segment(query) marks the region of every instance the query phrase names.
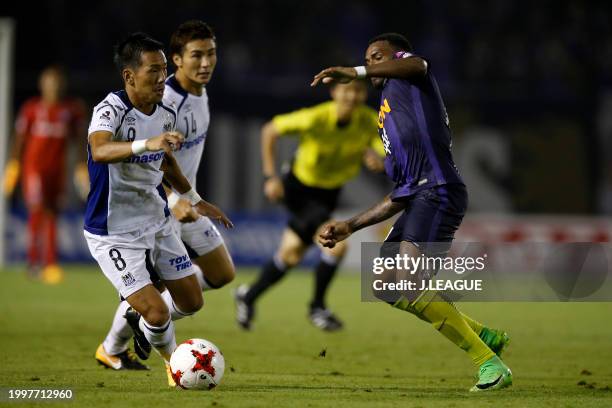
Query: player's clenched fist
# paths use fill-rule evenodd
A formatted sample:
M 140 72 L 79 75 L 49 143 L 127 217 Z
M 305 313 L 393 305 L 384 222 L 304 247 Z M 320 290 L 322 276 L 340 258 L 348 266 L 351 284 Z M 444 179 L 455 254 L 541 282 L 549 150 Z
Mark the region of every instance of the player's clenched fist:
M 168 153 L 179 148 L 184 139 L 183 135 L 179 132 L 175 131 L 171 131 L 169 132 L 165 132 L 160 135 L 146 140 L 146 149 L 149 151 L 156 151 L 163 150 Z
M 227 228 L 233 228 L 233 224 L 229 218 L 216 206 L 204 200 L 200 200 L 195 206 L 194 204 L 194 209 L 200 214 L 209 218 L 216 220 L 220 222 Z
M 343 221 L 331 221 L 323 226 L 322 231 L 319 236 L 319 243 L 325 247 L 333 248 L 337 243 L 344 240 L 349 237 L 352 233 L 351 229 L 348 223 Z
M 172 213 L 179 222 L 184 223 L 188 223 L 195 222 L 199 218 L 199 214 L 198 214 L 187 200 L 183 199 L 179 199 L 175 205 L 171 209 Z

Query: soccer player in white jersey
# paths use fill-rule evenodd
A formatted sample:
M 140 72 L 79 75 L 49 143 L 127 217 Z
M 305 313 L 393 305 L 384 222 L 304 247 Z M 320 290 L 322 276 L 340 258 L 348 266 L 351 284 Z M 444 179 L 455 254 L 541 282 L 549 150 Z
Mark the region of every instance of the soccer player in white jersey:
M 194 191 L 172 155 L 172 150 L 179 148 L 184 136 L 175 131 L 176 115 L 174 110 L 162 104 L 167 65 L 162 44 L 141 33 L 131 35 L 116 47 L 115 60 L 124 81 L 125 90 L 110 94 L 94 108 L 88 136 L 88 167 L 91 184 L 85 216 L 85 235 L 90 251 L 107 277 L 127 302 L 119 312 L 125 315 L 135 335 L 135 346 L 141 342 L 156 349 L 165 361 L 167 366 L 171 354 L 176 347 L 173 319 L 194 313 L 203 306 L 202 295 L 188 254 L 171 219 L 162 182 L 163 178 L 202 215 L 221 221 L 227 227 L 232 227 L 231 221 L 215 206 L 205 201 Z M 128 351 L 126 340 L 123 350 L 103 350 L 118 357 L 123 354 L 122 365 L 134 360 Z M 158 277 L 168 290 L 164 297 L 152 283 Z
M 192 186 L 196 186 L 196 175 L 203 152 L 210 119 L 207 95 L 205 85 L 209 83 L 216 63 L 216 43 L 213 31 L 208 25 L 200 21 L 189 21 L 180 25 L 171 38 L 170 53 L 177 70 L 175 75 L 170 76 L 166 82 L 163 104 L 177 110 L 177 129 L 185 138 L 180 148 L 173 153 L 182 171 Z M 179 232 L 191 258 L 200 287 L 204 290 L 219 288 L 232 281 L 235 275 L 233 262 L 218 230 L 209 218 L 199 215 L 192 207 L 188 200 L 183 199 L 166 186 L 169 205 Z M 98 348 L 95 357 L 100 364 L 116 370 L 125 369 L 145 369 L 147 368 L 134 358 L 127 360 L 126 348 L 129 340 L 132 336 L 132 331 L 124 316 L 127 306 L 123 301 L 118 307 L 113 323 L 104 341 Z M 162 296 L 168 297 L 169 293 L 165 291 Z
M 163 102 L 177 110 L 177 130 L 183 134 L 185 139 L 180 148 L 174 154 L 179 165 L 192 186 L 196 186 L 196 177 L 204 149 L 210 118 L 207 93 L 205 87 L 210 81 L 217 62 L 215 35 L 211 27 L 201 21 L 193 20 L 182 23 L 172 35 L 170 40 L 169 55 L 176 68 L 176 73 L 167 78 Z M 220 288 L 233 280 L 235 276 L 235 269 L 231 258 L 222 238 L 214 224 L 206 217 L 199 216 L 187 201 L 178 197 L 177 193 L 167 188 L 169 206 L 178 223 L 182 239 L 188 250 L 195 268 L 199 269 L 196 275 L 203 290 Z

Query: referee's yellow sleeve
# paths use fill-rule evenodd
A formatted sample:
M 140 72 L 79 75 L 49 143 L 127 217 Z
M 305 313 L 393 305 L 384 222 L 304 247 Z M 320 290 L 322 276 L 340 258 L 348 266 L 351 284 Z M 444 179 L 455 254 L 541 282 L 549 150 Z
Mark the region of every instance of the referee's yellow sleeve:
M 386 151 L 385 153 L 384 147 L 380 138 L 379 135 L 375 134 L 375 136 L 371 138 L 370 146 L 379 156 L 384 157 L 386 156 Z
M 290 134 L 300 134 L 311 130 L 316 124 L 317 120 L 320 116 L 320 110 L 317 106 L 309 108 L 305 108 L 284 114 L 277 115 L 273 117 L 272 121 L 276 129 L 281 135 Z

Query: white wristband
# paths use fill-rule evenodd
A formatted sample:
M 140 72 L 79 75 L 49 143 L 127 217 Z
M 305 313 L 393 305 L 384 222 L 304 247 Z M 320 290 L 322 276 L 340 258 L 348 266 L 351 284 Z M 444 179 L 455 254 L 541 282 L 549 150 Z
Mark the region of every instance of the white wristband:
M 170 209 L 174 208 L 178 202 L 180 198 L 176 193 L 172 192 L 168 195 L 167 199 L 168 205 Z
M 146 144 L 146 139 L 142 140 L 139 140 L 132 142 L 131 147 L 132 153 L 136 155 L 144 152 L 147 151 Z
M 362 79 L 366 78 L 367 74 L 367 71 L 365 66 L 357 66 L 353 68 L 356 70 L 357 76 L 358 79 Z
M 195 205 L 202 200 L 201 196 L 192 188 L 192 189 L 185 193 L 181 194 L 181 198 L 188 200 L 190 202 L 192 206 Z

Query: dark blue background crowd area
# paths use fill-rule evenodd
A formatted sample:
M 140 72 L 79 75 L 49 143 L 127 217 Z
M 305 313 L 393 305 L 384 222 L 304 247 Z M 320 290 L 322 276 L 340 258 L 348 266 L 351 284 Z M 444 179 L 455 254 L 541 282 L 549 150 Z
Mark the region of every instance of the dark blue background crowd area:
M 88 2 L 67 1 L 4 3 L 2 15 L 12 16 L 17 23 L 14 74 L 14 109 L 36 91 L 36 78 L 41 68 L 56 61 L 69 69 L 71 93 L 82 97 L 91 107 L 109 91 L 122 87 L 120 78 L 112 63 L 112 46 L 132 31 L 144 31 L 167 44 L 171 32 L 184 20 L 201 19 L 208 22 L 217 33 L 219 62 L 209 92 L 213 117 L 224 113 L 235 119 L 254 118 L 265 120 L 275 114 L 323 101 L 327 90 L 309 88 L 311 77 L 327 65 L 361 65 L 368 39 L 384 31 L 403 32 L 413 44 L 416 53 L 425 56 L 437 78 L 450 114 L 456 145 L 461 145 L 473 127 L 499 130 L 508 145 L 510 169 L 502 172 L 490 163 L 473 158 L 473 164 L 509 197 L 509 212 L 612 214 L 612 123 L 607 117 L 612 115 L 612 3 L 603 1 L 384 1 L 212 1 L 192 0 L 171 2 L 144 0 Z M 234 185 L 228 199 L 235 209 L 258 209 L 266 205 L 244 197 L 244 176 L 237 172 L 228 183 Z M 214 168 L 204 163 L 202 181 L 204 188 L 212 186 Z M 377 107 L 376 92 L 370 92 L 371 106 Z M 212 134 L 206 150 L 216 143 Z

